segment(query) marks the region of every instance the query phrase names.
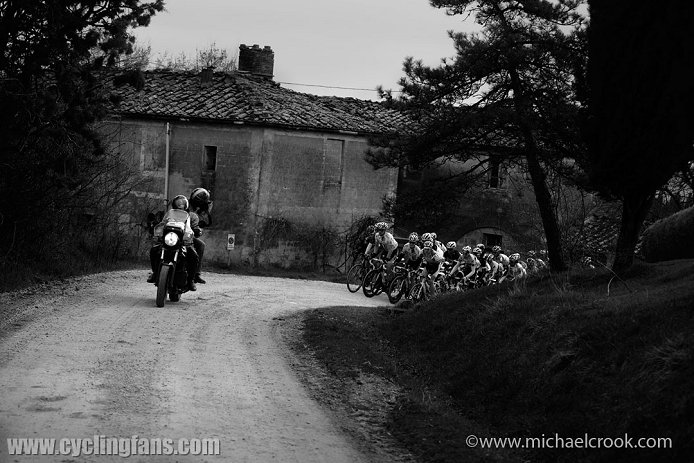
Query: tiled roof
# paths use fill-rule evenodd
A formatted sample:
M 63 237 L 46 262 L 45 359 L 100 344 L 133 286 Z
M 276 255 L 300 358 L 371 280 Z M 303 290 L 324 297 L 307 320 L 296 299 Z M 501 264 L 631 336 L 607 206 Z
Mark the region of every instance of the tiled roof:
M 169 118 L 236 123 L 315 130 L 355 132 L 361 134 L 386 134 L 403 130 L 408 119 L 401 112 L 386 108 L 378 102 L 348 98 L 319 96 L 301 93 L 285 88 L 269 79 L 245 73 L 214 73 L 209 83 L 203 86 L 199 73 L 190 72 L 144 71 L 144 86 L 139 90 L 129 84 L 116 86 L 113 76 L 107 79 L 107 85 L 121 100 L 114 110 L 123 116 Z

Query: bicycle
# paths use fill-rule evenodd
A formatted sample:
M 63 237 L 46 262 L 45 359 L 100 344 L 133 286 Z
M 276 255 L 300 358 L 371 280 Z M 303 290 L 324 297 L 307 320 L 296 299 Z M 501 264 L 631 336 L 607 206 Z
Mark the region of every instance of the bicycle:
M 388 298 L 391 303 L 395 304 L 404 296 L 406 298 L 410 298 L 410 292 L 415 283 L 415 279 L 418 273 L 418 269 L 408 269 L 405 267 L 400 267 L 396 269 L 396 274 L 388 286 L 387 293 Z
M 370 259 L 366 258 L 362 258 L 360 261 L 352 265 L 347 274 L 347 285 L 348 291 L 354 293 L 361 289 L 365 277 L 369 270 L 373 269 L 373 266 Z

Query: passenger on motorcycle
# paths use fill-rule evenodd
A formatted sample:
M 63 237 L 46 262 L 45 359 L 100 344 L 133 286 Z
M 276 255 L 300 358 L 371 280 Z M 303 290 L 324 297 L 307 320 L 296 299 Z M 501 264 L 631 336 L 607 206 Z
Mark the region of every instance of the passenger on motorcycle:
M 195 292 L 197 289 L 194 279 L 196 271 L 198 267 L 198 256 L 193 245 L 193 239 L 194 233 L 189 218 L 185 223 L 184 241 L 186 252 L 185 258 L 188 281 L 188 289 Z M 153 245 L 150 251 L 150 260 L 152 272 L 148 278 L 147 283 L 156 283 L 159 268 L 162 243 L 162 235 L 164 227 L 168 220 L 169 211 L 164 216 L 161 222 L 154 227 L 154 232 Z M 178 195 L 172 200 L 171 209 L 187 211 L 188 207 L 188 199 L 183 195 Z
M 205 247 L 205 242 L 200 238 L 202 235 L 202 228 L 211 225 L 212 219 L 210 214 L 213 206 L 209 191 L 203 188 L 197 188 L 192 191 L 190 198 L 190 209 L 189 213 L 191 221 L 191 227 L 194 233 L 193 244 L 198 255 L 198 267 L 196 270 L 194 280 L 197 283 L 205 284 L 206 282 L 201 276 L 201 270 Z

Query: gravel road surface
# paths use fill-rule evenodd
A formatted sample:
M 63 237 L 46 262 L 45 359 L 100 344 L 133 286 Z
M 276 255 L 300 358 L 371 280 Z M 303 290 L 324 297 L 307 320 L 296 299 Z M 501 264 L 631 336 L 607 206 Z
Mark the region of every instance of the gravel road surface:
M 384 295 L 369 299 L 347 291 L 345 285 L 313 281 L 206 273 L 207 284 L 183 295 L 180 302 L 155 307 L 155 286 L 145 283 L 146 271 L 136 270 L 97 274 L 0 295 L 0 461 L 103 462 L 107 461 L 356 462 L 367 460 L 352 441 L 338 430 L 333 418 L 308 396 L 291 367 L 291 362 L 278 333 L 279 320 L 292 313 L 310 308 L 345 305 L 364 306 L 364 311 L 388 303 Z M 95 439 L 103 447 L 106 438 L 136 438 L 140 447 L 142 439 L 171 439 L 175 451 L 183 438 L 182 450 L 193 449 L 197 439 L 219 439 L 219 455 L 122 456 L 86 455 L 21 456 L 8 454 L 7 438 L 52 438 Z

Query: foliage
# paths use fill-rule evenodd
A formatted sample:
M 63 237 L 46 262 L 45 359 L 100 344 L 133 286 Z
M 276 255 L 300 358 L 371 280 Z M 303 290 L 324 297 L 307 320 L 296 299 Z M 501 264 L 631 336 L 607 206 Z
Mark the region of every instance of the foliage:
M 526 165 L 538 204 L 553 268 L 564 269 L 556 217 L 546 181 L 548 173 L 574 174 L 573 169 L 565 169 L 564 159 L 578 156 L 584 148 L 577 127 L 582 85 L 581 78 L 585 60 L 584 18 L 578 13 L 581 1 L 562 1 L 432 0 L 432 6 L 446 9 L 447 14 L 471 14 L 481 27 L 481 32 L 469 34 L 450 32 L 457 54 L 437 67 L 428 67 L 410 57 L 404 63 L 405 76 L 400 82 L 404 95 L 395 100 L 385 91 L 389 104 L 407 110 L 413 121 L 412 131 L 395 138 L 375 138 L 372 142 L 380 147 L 369 152 L 369 161 L 376 166 L 412 166 L 416 168 L 448 160 L 475 161 L 468 174 L 473 177 L 484 174 L 491 164 L 488 158 Z
M 114 64 L 119 56 L 131 52 L 134 40 L 128 28 L 146 26 L 154 14 L 163 9 L 163 0 L 144 3 L 132 0 L 75 2 L 65 1 L 29 0 L 22 2 L 0 0 L 0 45 L 4 51 L 0 58 L 0 163 L 0 242 L 1 266 L 9 265 L 27 258 L 62 259 L 64 254 L 71 255 L 71 245 L 83 230 L 100 228 L 105 232 L 118 228 L 113 207 L 124 199 L 140 178 L 133 174 L 132 166 L 117 152 L 106 152 L 101 141 L 102 135 L 94 125 L 106 115 L 109 102 L 106 95 L 102 94 L 95 75 L 98 70 Z M 91 250 L 114 245 L 113 240 L 103 238 L 87 247 Z
M 694 207 L 690 207 L 654 223 L 644 231 L 641 250 L 647 261 L 653 262 L 676 259 L 694 258 L 694 240 L 692 240 L 692 232 L 694 229 Z
M 605 196 L 623 201 L 623 214 L 614 267 L 621 270 L 631 265 L 639 230 L 657 192 L 677 171 L 686 171 L 694 156 L 692 129 L 693 124 L 694 82 L 688 76 L 689 61 L 694 53 L 694 39 L 689 32 L 694 26 L 694 4 L 686 2 L 676 5 L 661 5 L 657 8 L 624 0 L 610 2 L 590 1 L 591 23 L 589 33 L 588 102 L 585 126 L 589 149 L 582 162 L 593 186 Z
M 210 68 L 216 71 L 229 72 L 237 69 L 237 63 L 236 58 L 225 49 L 218 48 L 214 42 L 207 48 L 201 50 L 196 49 L 195 55 L 191 57 L 182 52 L 175 56 L 171 56 L 166 52 L 154 58 L 153 68 L 158 69 L 165 69 L 173 71 L 179 71 L 192 70 L 199 71 L 203 69 Z M 148 63 L 152 61 L 150 57 Z
M 367 238 L 367 228 L 379 221 L 377 217 L 366 215 L 354 219 L 347 231 L 345 239 L 349 255 L 347 259 L 348 262 L 354 262 L 357 258 L 363 254 L 366 249 L 365 239 Z

